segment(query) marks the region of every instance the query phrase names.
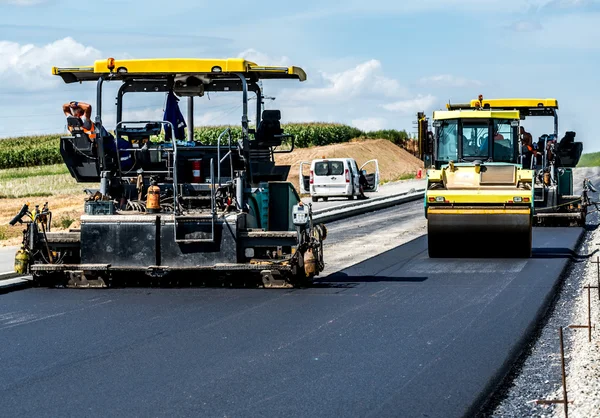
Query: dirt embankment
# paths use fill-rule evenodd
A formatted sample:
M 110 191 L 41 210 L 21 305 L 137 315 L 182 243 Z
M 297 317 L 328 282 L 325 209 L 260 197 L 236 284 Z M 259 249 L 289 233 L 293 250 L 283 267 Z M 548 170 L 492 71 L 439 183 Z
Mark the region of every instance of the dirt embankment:
M 372 159 L 378 159 L 380 174 L 380 180 L 384 182 L 397 180 L 404 176 L 417 173 L 418 169 L 424 167 L 423 162 L 402 148 L 385 139 L 374 139 L 372 140 L 357 140 L 346 143 L 302 149 L 295 149 L 291 154 L 276 154 L 276 163 L 283 165 L 290 165 L 291 167 L 288 179 L 299 190 L 298 176 L 299 172 L 299 164 L 304 161 L 309 162 L 314 159 L 323 158 L 354 158 L 359 166 Z

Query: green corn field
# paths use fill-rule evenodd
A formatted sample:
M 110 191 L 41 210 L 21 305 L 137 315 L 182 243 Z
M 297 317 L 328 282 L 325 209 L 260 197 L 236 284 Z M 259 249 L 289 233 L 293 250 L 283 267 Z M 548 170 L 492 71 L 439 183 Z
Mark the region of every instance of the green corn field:
M 9 138 L 0 140 L 0 169 L 46 165 L 61 163 L 62 159 L 59 150 L 59 139 L 60 135 L 46 135 L 42 136 L 34 136 L 13 138 Z
M 295 136 L 295 147 L 302 148 L 348 142 L 357 138 L 387 139 L 400 146 L 404 146 L 409 137 L 406 131 L 390 130 L 371 132 L 364 132 L 356 128 L 342 124 L 328 123 L 293 123 L 291 124 L 282 124 L 284 132 Z M 60 134 L 0 139 L 0 169 L 59 164 L 63 162 L 59 149 Z M 208 126 L 195 128 L 194 139 L 205 144 L 216 144 L 218 136 L 229 126 Z M 230 126 L 233 141 L 237 140 L 241 134 L 241 126 Z M 224 137 L 222 142 L 226 143 L 228 138 Z M 162 140 L 162 136 L 153 140 Z M 285 144 L 289 146 L 289 141 Z

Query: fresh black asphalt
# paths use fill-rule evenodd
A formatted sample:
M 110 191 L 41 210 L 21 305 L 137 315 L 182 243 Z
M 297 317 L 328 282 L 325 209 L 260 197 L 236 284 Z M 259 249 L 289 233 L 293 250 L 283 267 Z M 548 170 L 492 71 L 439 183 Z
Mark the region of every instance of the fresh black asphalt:
M 472 413 L 510 366 L 511 361 L 553 295 L 553 291 L 582 234 L 582 228 L 534 229 L 534 254 L 530 260 L 428 259 L 426 235 L 327 278 L 311 288 L 292 290 L 217 288 L 144 288 L 72 290 L 32 288 L 0 296 L 0 416 L 68 417 L 102 416 L 287 417 L 457 417 Z

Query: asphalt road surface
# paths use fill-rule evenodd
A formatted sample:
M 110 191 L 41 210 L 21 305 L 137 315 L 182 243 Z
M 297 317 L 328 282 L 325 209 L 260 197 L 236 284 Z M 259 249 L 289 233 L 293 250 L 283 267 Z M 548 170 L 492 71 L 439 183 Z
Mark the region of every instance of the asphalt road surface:
M 563 268 L 572 256 L 581 228 L 535 228 L 533 258 L 520 260 L 432 260 L 427 257 L 427 237 L 423 236 L 326 278 L 310 289 L 278 290 L 221 288 L 52 290 L 33 288 L 0 296 L 0 404 L 6 416 L 67 417 L 97 416 L 312 417 L 364 416 L 385 417 L 459 417 L 479 405 L 506 371 L 513 353 L 522 347 L 524 337 L 544 311 Z

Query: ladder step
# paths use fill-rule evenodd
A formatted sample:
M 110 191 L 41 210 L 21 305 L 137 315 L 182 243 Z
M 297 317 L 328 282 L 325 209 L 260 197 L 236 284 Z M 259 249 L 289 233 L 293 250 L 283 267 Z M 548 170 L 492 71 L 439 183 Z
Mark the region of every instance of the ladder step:
M 186 200 L 203 201 L 209 201 L 211 200 L 211 196 L 181 196 L 180 199 L 184 201 Z

